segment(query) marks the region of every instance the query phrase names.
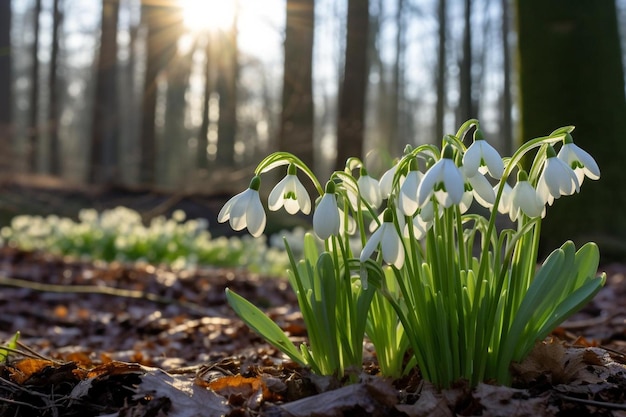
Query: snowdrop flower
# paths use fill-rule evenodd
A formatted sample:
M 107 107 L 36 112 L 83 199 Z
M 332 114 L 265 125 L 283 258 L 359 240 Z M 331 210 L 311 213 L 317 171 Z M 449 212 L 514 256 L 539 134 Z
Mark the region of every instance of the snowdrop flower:
M 382 175 L 379 181 L 379 186 L 382 199 L 389 198 L 393 188 L 393 179 L 398 168 L 398 164 L 396 163 Z
M 519 171 L 517 184 L 513 188 L 510 195 L 510 205 L 509 214 L 511 221 L 515 221 L 519 216 L 521 210 L 526 216 L 533 218 L 542 216 L 545 211 L 545 204 L 535 189 L 530 183 L 526 171 Z
M 335 183 L 331 181 L 328 181 L 325 188 L 325 192 L 315 210 L 313 217 L 313 228 L 315 233 L 320 239 L 325 240 L 334 235 L 338 235 L 340 230 L 341 219 L 335 194 Z
M 548 146 L 546 159 L 544 163 L 543 170 L 539 178 L 537 185 L 537 191 L 543 202 L 552 205 L 553 201 L 563 195 L 571 195 L 575 192 L 579 192 L 580 186 L 577 177 L 575 173 L 566 162 L 556 157 L 556 154 L 552 146 Z
M 575 172 L 579 185 L 582 185 L 585 176 L 593 180 L 599 179 L 600 175 L 599 167 L 593 157 L 588 153 L 573 143 L 573 140 L 569 132 L 565 137 L 563 145 L 558 153 L 557 157 L 567 163 Z
M 410 170 L 400 188 L 398 199 L 398 208 L 405 216 L 413 216 L 419 207 L 417 199 L 417 191 L 424 174 L 417 170 L 417 164 L 415 159 L 411 161 Z
M 413 233 L 413 238 L 420 240 L 426 236 L 426 234 L 432 225 L 432 221 L 428 221 L 424 219 L 421 213 L 413 217 L 412 225 Z M 405 224 L 403 228 L 403 235 L 406 237 L 410 237 L 409 230 L 409 224 Z M 431 212 L 432 210 L 432 202 L 431 204 Z
M 296 174 L 297 170 L 295 164 L 290 164 L 288 168 L 287 174 L 272 190 L 269 196 L 268 203 L 269 210 L 276 211 L 284 206 L 286 211 L 290 214 L 296 214 L 300 209 L 305 215 L 310 213 L 311 207 L 311 201 L 307 191 L 300 181 Z
M 375 219 L 372 220 L 369 225 L 369 231 L 373 233 L 384 221 L 385 210 L 383 211 L 377 216 L 378 221 Z M 399 208 L 396 203 L 395 207 L 396 209 L 396 217 L 398 221 L 399 227 L 401 230 L 405 227 L 406 223 L 403 212 Z
M 376 208 L 380 206 L 382 202 L 382 197 L 380 189 L 380 185 L 378 181 L 367 174 L 365 168 L 361 167 L 360 176 L 357 183 L 361 197 L 373 208 Z
M 500 198 L 497 210 L 500 214 L 505 214 L 509 213 L 511 200 L 510 197 L 512 192 L 512 188 L 509 184 L 505 182 L 503 188 L 502 194 Z M 499 183 L 493 187 L 494 193 L 496 195 L 501 184 Z
M 423 206 L 433 193 L 439 202 L 444 208 L 448 208 L 453 204 L 460 204 L 464 191 L 464 177 L 452 158 L 453 149 L 448 145 L 444 149 L 442 158 L 438 161 L 427 171 L 419 185 L 417 194 L 419 207 Z
M 467 182 L 471 191 L 473 198 L 475 198 L 478 203 L 484 207 L 488 208 L 492 207 L 495 201 L 495 193 L 493 188 L 487 179 L 483 174 L 479 173 L 471 177 L 467 178 Z
M 221 223 L 228 220 L 230 225 L 234 230 L 239 231 L 247 227 L 251 235 L 258 238 L 263 232 L 266 224 L 266 216 L 259 196 L 260 176 L 255 176 L 251 181 L 248 189 L 236 195 L 229 199 L 220 211 L 217 220 Z
M 474 134 L 474 141 L 466 151 L 462 160 L 466 177 L 473 177 L 479 171 L 484 174 L 487 170 L 492 178 L 500 179 L 504 170 L 504 165 L 501 157 L 495 148 L 488 143 L 483 137 L 481 130 L 477 128 Z
M 397 232 L 393 220 L 393 214 L 391 209 L 388 208 L 385 210 L 384 221 L 381 225 L 370 238 L 361 252 L 360 257 L 361 264 L 369 259 L 379 244 L 381 248 L 381 253 L 384 261 L 395 266 L 397 268 L 403 267 L 405 255 L 400 235 Z

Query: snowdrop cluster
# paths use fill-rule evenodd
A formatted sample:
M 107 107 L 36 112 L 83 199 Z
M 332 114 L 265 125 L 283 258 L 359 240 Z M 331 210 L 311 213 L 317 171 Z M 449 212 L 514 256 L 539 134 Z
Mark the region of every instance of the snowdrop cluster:
M 323 186 L 308 167 L 292 154 L 278 152 L 267 157 L 259 164 L 249 188 L 228 201 L 219 214 L 218 222 L 228 221 L 235 230 L 247 228 L 254 237 L 262 234 L 266 219 L 259 192 L 262 174 L 287 164 L 286 176 L 269 192 L 269 210 L 285 209 L 289 214 L 313 212 L 312 223 L 314 234 L 324 242 L 329 266 L 323 270 L 334 275 L 333 280 L 349 283 L 342 291 L 350 292 L 343 306 L 333 302 L 324 308 L 337 310 L 333 314 L 356 317 L 355 311 L 345 311 L 360 302 L 366 293 L 370 303 L 377 303 L 376 314 L 369 310 L 364 328 L 378 350 L 394 348 L 395 355 L 402 355 L 409 344 L 413 350 L 416 362 L 425 377 L 442 386 L 448 385 L 458 378 L 466 378 L 475 384 L 489 377 L 507 382 L 509 363 L 527 354 L 535 340 L 559 323 L 554 314 L 562 321 L 597 291 L 604 281 L 595 277 L 595 271 L 582 274 L 574 270 L 576 256 L 597 262 L 597 250 L 592 243 L 573 253 L 573 245 L 565 244 L 550 261 L 561 264 L 563 280 L 584 275 L 576 284 L 563 285 L 552 304 L 543 304 L 542 316 L 524 307 L 536 297 L 535 286 L 546 285 L 536 268 L 540 222 L 556 199 L 579 192 L 584 179 L 598 180 L 601 172 L 593 157 L 572 142 L 573 127 L 560 128 L 547 136 L 528 141 L 510 157 L 503 157 L 485 140 L 477 120 L 469 120 L 453 135 L 444 136 L 441 148 L 434 145 L 407 146 L 403 155 L 378 179 L 371 176 L 359 158 L 349 158 L 344 170 L 334 172 Z M 304 283 L 318 276 L 300 277 L 308 270 L 292 257 L 292 284 L 296 293 L 309 291 Z M 311 338 L 324 333 L 310 327 L 323 326 L 312 316 L 313 308 L 305 298 L 302 306 Z M 306 350 L 308 357 L 288 353 L 292 359 L 311 365 L 334 352 Z M 497 231 L 494 220 L 499 214 L 508 216 L 517 228 Z M 319 195 L 313 202 L 299 178 L 299 173 L 313 183 Z M 304 263 L 313 267 L 322 255 L 305 249 Z M 390 362 L 381 364 L 381 368 L 396 376 L 404 370 Z M 355 237 L 361 240 L 361 253 L 353 254 L 349 241 Z M 488 209 L 489 216 L 480 216 L 470 209 L 474 203 Z M 523 162 L 530 151 L 535 154 L 532 166 L 526 167 Z M 345 338 L 338 329 L 335 337 L 340 350 Z M 394 312 L 393 336 L 389 331 L 389 312 Z M 248 323 L 258 330 L 264 328 L 253 320 Z M 402 334 L 406 344 L 398 343 L 397 334 Z M 330 372 L 346 369 L 331 367 Z M 524 323 L 524 332 L 517 327 Z M 552 262 L 543 268 L 553 268 Z

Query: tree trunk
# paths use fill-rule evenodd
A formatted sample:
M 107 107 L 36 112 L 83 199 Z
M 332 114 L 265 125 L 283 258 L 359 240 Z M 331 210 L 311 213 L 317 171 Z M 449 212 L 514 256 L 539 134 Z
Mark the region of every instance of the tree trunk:
M 462 47 L 462 57 L 459 64 L 459 103 L 457 111 L 457 118 L 456 125 L 459 126 L 468 119 L 478 117 L 476 116 L 472 98 L 472 67 L 473 63 L 472 56 L 472 22 L 471 20 L 472 0 L 465 0 L 464 19 L 464 27 Z
M 570 238 L 578 244 L 595 239 L 604 258 L 618 257 L 622 260 L 626 252 L 626 217 L 623 212 L 626 205 L 626 188 L 623 184 L 623 166 L 626 159 L 626 101 L 624 91 L 624 78 L 615 5 L 614 1 L 556 0 L 548 2 L 541 0 L 518 0 L 516 4 L 519 33 L 518 43 L 520 63 L 521 124 L 522 136 L 525 140 L 548 134 L 557 127 L 573 124 L 577 127 L 573 135 L 575 142 L 595 158 L 603 174 L 598 183 L 586 180 L 579 195 L 561 198 L 550 207 L 542 227 L 542 238 L 545 249 L 550 251 Z
M 446 0 L 439 0 L 438 7 L 438 45 L 436 79 L 436 92 L 437 94 L 435 122 L 435 139 L 438 143 L 443 137 L 444 133 L 444 124 L 446 101 L 446 85 L 445 81 L 446 75 L 446 56 L 447 20 L 447 9 Z
M 0 170 L 3 172 L 10 170 L 12 165 L 12 121 L 12 110 L 13 106 L 12 93 L 12 78 L 11 23 L 12 17 L 11 2 L 7 0 L 0 2 L 0 145 L 3 150 L 3 154 L 0 158 Z
M 369 19 L 369 0 L 349 0 L 348 5 L 346 44 L 344 74 L 339 99 L 339 107 L 337 137 L 337 154 L 335 166 L 337 170 L 343 170 L 346 160 L 350 157 L 362 157 L 363 149 L 365 120 L 365 103 L 368 72 L 367 48 Z
M 114 181 L 118 176 L 118 130 L 119 120 L 117 109 L 117 34 L 119 7 L 119 0 L 102 0 L 102 11 L 100 45 L 96 79 L 96 88 L 94 100 L 92 128 L 92 139 L 90 155 L 90 165 L 88 182 L 93 183 L 101 183 Z
M 210 32 L 207 37 L 205 51 L 205 70 L 204 77 L 205 81 L 202 108 L 202 121 L 197 139 L 196 164 L 196 169 L 203 171 L 208 170 L 208 138 L 210 123 L 210 96 L 214 90 L 213 75 L 213 68 L 215 64 L 213 58 L 211 45 L 213 41 L 213 37 Z
M 312 168 L 314 163 L 313 126 L 314 115 L 312 85 L 312 69 L 314 26 L 314 0 L 287 0 L 286 15 L 286 23 L 284 47 L 284 62 L 282 106 L 279 135 L 279 150 L 294 153 L 305 163 Z
M 163 174 L 163 184 L 172 187 L 184 188 L 184 181 L 191 169 L 188 158 L 188 140 L 190 132 L 185 126 L 185 114 L 187 109 L 186 96 L 189 90 L 189 84 L 193 61 L 193 55 L 196 50 L 196 44 L 185 54 L 178 52 L 167 73 L 167 90 L 165 102 L 165 109 L 163 143 L 163 166 L 161 170 Z
M 31 84 L 29 104 L 28 139 L 27 146 L 27 156 L 28 170 L 33 173 L 37 171 L 38 163 L 38 148 L 39 134 L 38 130 L 39 86 L 39 82 L 40 68 L 38 56 L 39 37 L 40 27 L 39 20 L 42 6 L 40 0 L 36 0 L 33 15 L 33 30 L 34 36 L 31 54 L 32 63 L 31 72 Z
M 57 71 L 58 67 L 59 43 L 59 31 L 62 18 L 60 0 L 53 0 L 53 7 L 52 40 L 50 61 L 49 80 L 48 86 L 49 92 L 48 121 L 49 143 L 49 173 L 58 177 L 61 173 L 61 167 L 58 130 L 59 126 L 59 105 L 58 92 L 59 92 Z
M 142 4 L 142 19 L 147 26 L 147 59 L 142 98 L 142 114 L 140 140 L 140 159 L 139 180 L 142 185 L 153 185 L 156 179 L 157 155 L 157 135 L 156 124 L 158 89 L 158 79 L 160 72 L 170 64 L 175 55 L 178 37 L 180 36 L 180 28 L 177 24 L 181 21 L 180 6 L 176 0 L 171 0 L 156 2 L 144 0 Z
M 503 71 L 503 87 L 501 99 L 501 112 L 502 118 L 500 131 L 501 133 L 501 144 L 502 154 L 508 156 L 512 155 L 514 148 L 512 126 L 512 105 L 513 105 L 511 93 L 511 56 L 509 40 L 510 30 L 510 0 L 501 0 L 502 14 L 502 28 L 501 33 L 502 37 Z
M 231 28 L 227 32 L 223 33 L 222 45 L 223 45 L 218 57 L 218 69 L 216 83 L 216 89 L 219 96 L 219 102 L 218 139 L 216 157 L 216 162 L 220 165 L 229 167 L 234 165 L 235 161 L 235 145 L 237 121 L 237 86 L 238 72 L 237 29 L 237 18 L 235 14 Z
M 396 19 L 395 57 L 393 70 L 391 106 L 390 135 L 390 144 L 389 149 L 391 157 L 402 153 L 401 145 L 404 142 L 400 140 L 400 112 L 401 104 L 404 100 L 402 85 L 403 85 L 403 57 L 405 53 L 404 38 L 405 33 L 403 12 L 404 10 L 404 0 L 398 0 L 397 4 Z

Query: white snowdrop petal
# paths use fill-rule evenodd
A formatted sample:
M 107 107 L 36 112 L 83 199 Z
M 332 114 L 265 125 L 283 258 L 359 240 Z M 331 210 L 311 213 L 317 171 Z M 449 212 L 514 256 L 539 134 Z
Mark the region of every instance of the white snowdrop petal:
M 392 264 L 397 268 L 401 268 L 404 263 L 404 250 L 400 238 L 395 229 L 393 223 L 384 223 L 385 227 L 381 241 L 381 247 L 383 258 L 388 264 Z
M 230 218 L 229 221 L 232 228 L 237 231 L 243 230 L 247 226 L 246 215 L 247 209 L 254 190 L 246 189 L 233 204 L 231 208 Z
M 513 205 L 518 208 L 528 216 L 533 218 L 541 216 L 544 206 L 538 196 L 536 191 L 528 181 L 520 181 L 515 187 L 512 195 L 513 201 Z
M 288 182 L 289 176 L 285 176 L 281 181 L 276 184 L 270 193 L 268 200 L 268 208 L 272 211 L 277 211 L 283 206 L 284 202 L 284 196 L 286 192 L 286 186 Z
M 357 182 L 359 189 L 360 194 L 368 204 L 374 208 L 376 208 L 381 205 L 382 199 L 380 189 L 378 181 L 368 175 L 364 175 L 359 178 Z
M 482 175 L 476 175 L 468 179 L 474 191 L 474 195 L 479 203 L 483 206 L 488 208 L 492 206 L 495 202 L 495 193 L 491 185 L 487 179 Z
M 419 184 L 419 177 L 417 171 L 410 171 L 400 189 L 398 200 L 398 206 L 404 215 L 409 216 L 413 216 L 419 207 L 417 199 L 417 192 Z
M 297 213 L 300 209 L 300 207 L 299 200 L 296 200 L 292 198 L 287 198 L 286 200 L 285 198 L 283 204 L 285 209 L 289 214 L 293 215 Z
M 503 173 L 504 169 L 504 165 L 501 157 L 495 148 L 488 143 L 484 140 L 481 140 L 482 159 L 487 167 L 489 173 L 492 178 L 496 179 L 500 179 Z
M 237 195 L 232 197 L 227 201 L 218 214 L 217 219 L 217 221 L 221 223 L 226 221 L 229 220 L 232 207 L 234 203 L 239 197 L 240 193 Z
M 381 177 L 379 181 L 379 185 L 382 198 L 388 198 L 392 191 L 393 183 L 393 179 L 399 165 L 396 164 L 385 172 Z
M 476 174 L 480 165 L 481 159 L 481 153 L 480 148 L 477 142 L 482 142 L 480 141 L 474 141 L 466 151 L 463 157 L 462 162 L 467 176 L 470 177 Z
M 340 221 L 339 211 L 337 207 L 336 198 L 333 194 L 324 194 L 313 215 L 313 227 L 316 234 L 320 239 L 324 240 L 328 239 L 331 235 L 335 235 L 339 233 Z
M 444 159 L 443 176 L 444 187 L 453 204 L 459 204 L 463 197 L 464 189 L 464 181 L 463 176 L 458 168 L 451 159 Z
M 461 214 L 462 214 L 466 213 L 469 209 L 473 200 L 473 196 L 472 192 L 464 192 L 463 196 L 460 203 L 459 202 L 459 207 Z
M 266 223 L 266 216 L 261 202 L 259 198 L 252 198 L 255 196 L 251 197 L 247 208 L 246 215 L 246 219 L 247 227 L 250 233 L 254 237 L 259 237 L 263 233 Z
M 298 179 L 295 184 L 295 190 L 300 210 L 306 215 L 310 214 L 311 206 L 311 200 L 309 195 L 306 189 L 302 183 Z
M 418 196 L 418 203 L 421 208 L 427 201 L 434 191 L 435 184 L 441 180 L 439 178 L 442 167 L 442 161 L 444 160 L 440 160 L 428 170 L 424 175 L 418 187 L 417 198 Z
M 369 259 L 377 247 L 380 242 L 384 230 L 382 226 L 374 232 L 367 242 L 365 246 L 362 250 L 359 258 L 360 262 L 364 262 Z

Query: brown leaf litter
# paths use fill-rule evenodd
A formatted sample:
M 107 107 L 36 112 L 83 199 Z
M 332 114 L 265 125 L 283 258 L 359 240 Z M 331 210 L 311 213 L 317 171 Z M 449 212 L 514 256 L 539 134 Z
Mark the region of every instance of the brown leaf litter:
M 511 388 L 484 383 L 471 390 L 462 380 L 449 390 L 439 390 L 422 380 L 417 370 L 395 382 L 377 376 L 376 358 L 368 353 L 359 382 L 345 386 L 332 378 L 319 377 L 291 362 L 245 327 L 225 303 L 224 289 L 228 286 L 263 308 L 297 342 L 304 340 L 304 327 L 292 293 L 284 280 L 255 276 L 237 269 L 209 269 L 194 271 L 173 271 L 166 268 L 82 262 L 4 248 L 0 252 L 0 275 L 16 280 L 3 282 L 0 294 L 0 344 L 20 330 L 22 344 L 0 368 L 0 416 L 117 416 L 128 417 L 173 416 L 383 416 L 626 416 L 626 322 L 624 265 L 609 265 L 607 287 L 584 309 L 537 346 L 525 361 L 512 367 L 514 382 Z M 82 291 L 54 291 L 63 288 Z M 22 285 L 20 279 L 33 285 Z

